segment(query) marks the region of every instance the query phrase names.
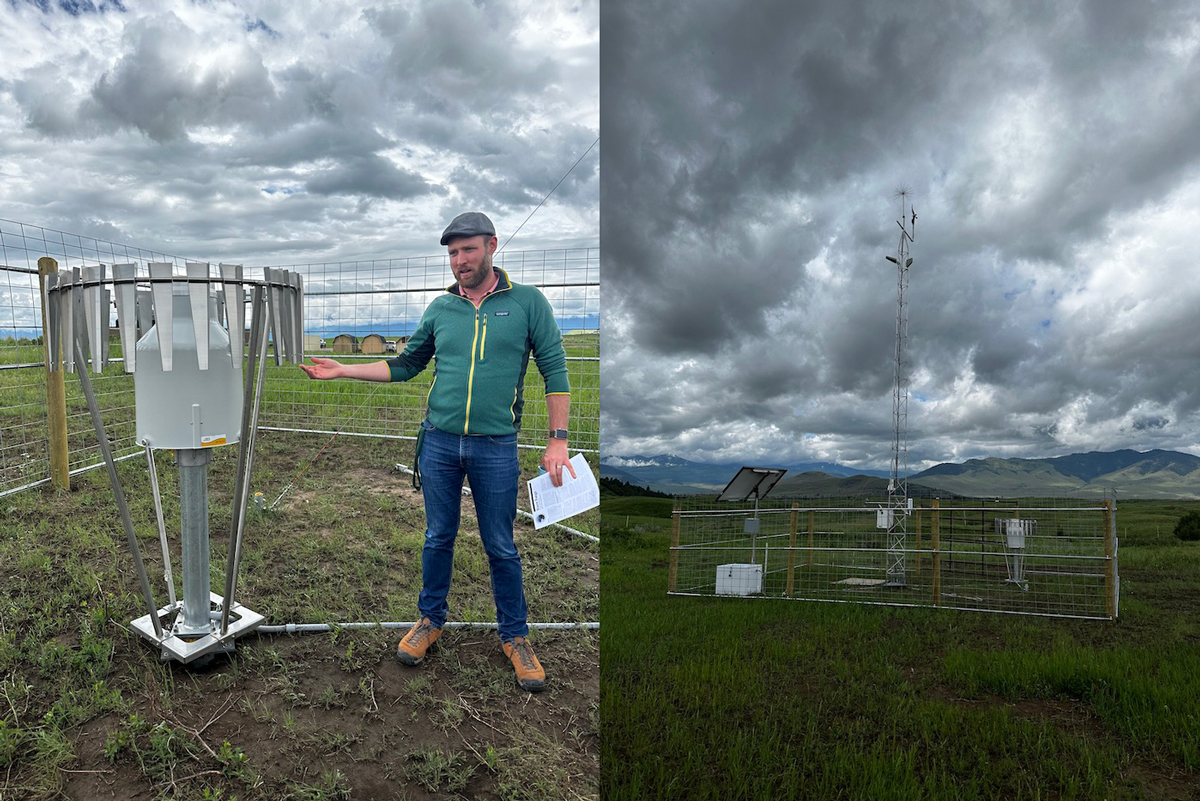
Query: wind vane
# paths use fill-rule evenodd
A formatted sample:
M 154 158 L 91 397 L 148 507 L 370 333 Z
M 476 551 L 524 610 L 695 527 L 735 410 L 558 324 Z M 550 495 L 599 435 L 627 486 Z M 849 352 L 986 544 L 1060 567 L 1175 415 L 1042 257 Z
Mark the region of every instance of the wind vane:
M 884 256 L 897 267 L 897 304 L 893 399 L 893 435 L 887 507 L 879 512 L 878 527 L 887 529 L 886 584 L 890 586 L 905 586 L 907 517 L 912 507 L 908 492 L 907 437 L 908 384 L 907 364 L 908 317 L 906 295 L 909 278 L 909 270 L 913 262 L 909 245 L 914 242 L 916 216 L 915 209 L 909 205 L 909 188 L 901 186 L 895 193 L 901 200 L 901 213 L 897 223 L 901 230 L 896 256 Z

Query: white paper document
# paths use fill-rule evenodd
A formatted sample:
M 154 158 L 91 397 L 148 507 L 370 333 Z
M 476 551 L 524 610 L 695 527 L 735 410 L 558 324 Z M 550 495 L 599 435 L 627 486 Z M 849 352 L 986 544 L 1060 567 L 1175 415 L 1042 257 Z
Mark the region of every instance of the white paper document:
M 599 505 L 599 492 L 596 480 L 582 454 L 577 454 L 569 460 L 575 471 L 575 478 L 564 468 L 562 472 L 563 485 L 559 487 L 553 486 L 549 474 L 542 474 L 527 483 L 531 502 L 535 528 L 539 529 L 545 526 L 565 519 Z

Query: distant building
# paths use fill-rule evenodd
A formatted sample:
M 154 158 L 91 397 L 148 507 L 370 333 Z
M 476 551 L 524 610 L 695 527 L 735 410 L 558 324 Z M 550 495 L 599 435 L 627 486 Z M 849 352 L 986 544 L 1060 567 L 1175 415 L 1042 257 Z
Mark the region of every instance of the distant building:
M 382 354 L 387 352 L 387 343 L 383 336 L 378 334 L 368 334 L 361 340 L 360 351 L 365 354 Z
M 359 342 L 357 336 L 346 334 L 336 335 L 333 341 L 332 351 L 336 353 L 348 354 L 360 352 Z

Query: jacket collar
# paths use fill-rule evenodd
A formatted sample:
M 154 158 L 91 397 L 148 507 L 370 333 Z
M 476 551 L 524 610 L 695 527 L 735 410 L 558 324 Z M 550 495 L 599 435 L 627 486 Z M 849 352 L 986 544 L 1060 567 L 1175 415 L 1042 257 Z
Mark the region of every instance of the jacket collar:
M 495 288 L 490 295 L 513 288 L 512 284 L 506 272 L 493 264 L 493 269 L 499 277 Z M 447 287 L 446 291 L 457 296 L 466 298 L 456 281 L 455 283 Z

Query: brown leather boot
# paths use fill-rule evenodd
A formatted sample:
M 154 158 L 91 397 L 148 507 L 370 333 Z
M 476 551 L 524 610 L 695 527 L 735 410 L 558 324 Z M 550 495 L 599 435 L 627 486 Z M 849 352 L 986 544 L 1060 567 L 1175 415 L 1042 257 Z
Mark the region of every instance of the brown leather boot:
M 443 629 L 434 627 L 429 618 L 425 617 L 420 620 L 398 643 L 396 656 L 398 661 L 406 665 L 413 666 L 419 665 L 441 634 Z
M 529 642 L 523 637 L 517 637 L 511 642 L 503 642 L 503 648 L 505 655 L 509 657 L 515 669 L 517 682 L 520 687 L 530 692 L 539 692 L 545 688 L 546 674 L 533 652 Z

